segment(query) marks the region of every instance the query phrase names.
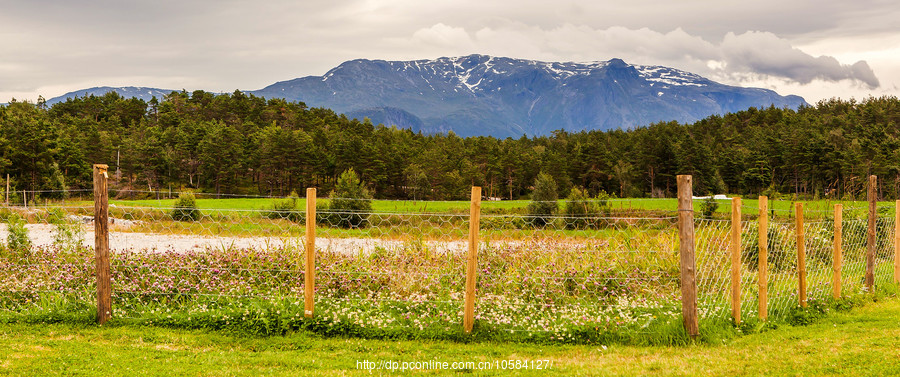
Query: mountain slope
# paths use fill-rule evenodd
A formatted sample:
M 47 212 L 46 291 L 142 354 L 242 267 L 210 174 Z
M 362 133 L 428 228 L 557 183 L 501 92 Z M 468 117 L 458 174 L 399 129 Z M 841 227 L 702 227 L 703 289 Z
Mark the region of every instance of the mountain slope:
M 158 100 L 162 100 L 165 95 L 171 93 L 173 90 L 143 87 L 135 87 L 131 86 L 125 87 L 96 87 L 67 93 L 61 96 L 52 98 L 46 101 L 47 105 L 52 105 L 59 102 L 64 102 L 69 98 L 91 96 L 89 95 L 100 96 L 110 92 L 115 92 L 122 96 L 127 98 L 132 97 L 141 99 L 147 101 L 151 100 L 155 96 Z
M 277 83 L 252 93 L 261 96 L 303 101 L 310 106 L 331 108 L 338 112 L 382 120 L 386 108 L 400 109 L 407 114 L 396 122 L 401 127 L 420 128 L 425 132 L 453 131 L 464 136 L 489 134 L 495 136 L 545 135 L 556 129 L 565 129 L 570 131 L 635 127 L 661 121 L 693 122 L 711 115 L 744 110 L 752 106 L 797 107 L 807 102 L 796 96 L 783 97 L 770 90 L 727 86 L 690 73 L 666 67 L 630 65 L 619 59 L 592 63 L 553 63 L 475 55 L 465 57 L 410 61 L 355 60 L 344 63 L 320 77 L 313 76 Z
M 343 63 L 322 76 L 310 76 L 276 83 L 262 89 L 248 92 L 258 96 L 304 102 L 311 107 L 323 107 L 360 119 L 367 117 L 377 124 L 393 125 L 427 133 L 452 131 L 462 136 L 487 135 L 498 137 L 518 137 L 522 135 L 546 135 L 557 129 L 572 131 L 637 127 L 660 121 L 693 122 L 711 115 L 769 106 L 795 108 L 807 103 L 799 96 L 779 96 L 771 90 L 723 85 L 694 74 L 666 67 L 631 65 L 619 59 L 591 63 L 547 62 L 475 55 L 464 57 L 409 61 L 354 60 Z M 69 97 L 117 91 L 120 95 L 148 100 L 153 96 L 161 99 L 169 90 L 130 87 L 116 88 L 103 87 L 83 90 L 48 100 L 49 105 Z

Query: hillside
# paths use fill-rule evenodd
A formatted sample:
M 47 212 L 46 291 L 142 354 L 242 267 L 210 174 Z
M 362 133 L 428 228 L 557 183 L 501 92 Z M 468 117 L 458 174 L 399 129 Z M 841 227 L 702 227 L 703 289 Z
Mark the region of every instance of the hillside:
M 709 116 L 769 106 L 795 108 L 807 103 L 799 96 L 780 96 L 771 90 L 723 85 L 691 73 L 667 67 L 631 65 L 619 59 L 589 63 L 560 63 L 471 55 L 464 57 L 409 61 L 357 60 L 345 62 L 322 76 L 309 76 L 281 82 L 248 93 L 267 98 L 279 98 L 303 102 L 309 106 L 328 108 L 356 119 L 369 118 L 375 124 L 393 125 L 429 134 L 452 131 L 462 136 L 518 137 L 522 135 L 548 135 L 555 130 L 564 129 L 568 131 L 626 129 L 662 121 L 694 122 Z M 113 90 L 125 97 L 135 97 L 148 100 L 153 96 L 160 98 L 171 90 L 135 87 L 116 88 L 100 87 L 73 92 L 48 100 L 50 105 L 75 96 L 100 95 Z
M 740 111 L 752 107 L 784 107 L 795 108 L 807 103 L 798 96 L 783 97 L 770 90 L 722 85 L 694 74 L 666 67 L 630 65 L 619 59 L 590 63 L 556 63 L 475 55 L 465 57 L 407 61 L 356 60 L 344 63 L 322 76 L 311 76 L 277 83 L 252 93 L 264 97 L 304 101 L 308 106 L 324 107 L 359 118 L 368 117 L 376 123 L 383 122 L 430 133 L 453 131 L 462 136 L 489 135 L 497 137 L 517 137 L 523 135 L 547 135 L 558 128 L 571 131 L 631 128 L 661 121 L 693 122 L 711 115 Z

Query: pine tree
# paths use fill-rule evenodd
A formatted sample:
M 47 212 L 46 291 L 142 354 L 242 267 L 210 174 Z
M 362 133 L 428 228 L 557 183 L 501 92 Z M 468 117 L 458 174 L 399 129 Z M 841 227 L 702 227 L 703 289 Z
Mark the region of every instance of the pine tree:
M 564 211 L 566 218 L 566 228 L 571 229 L 585 229 L 594 225 L 591 217 L 597 216 L 598 208 L 587 192 L 577 187 L 573 187 L 569 195 L 566 199 Z
M 547 225 L 551 220 L 548 216 L 552 215 L 557 212 L 558 205 L 557 201 L 558 197 L 557 189 L 557 185 L 553 177 L 545 173 L 540 172 L 535 180 L 534 189 L 531 196 L 532 200 L 528 205 L 528 214 L 532 216 L 531 223 L 537 227 L 542 227 Z
M 330 211 L 328 222 L 332 225 L 344 228 L 363 228 L 367 226 L 369 213 L 372 210 L 371 201 L 372 196 L 361 181 L 353 168 L 349 168 L 341 174 L 337 181 L 335 188 L 330 194 L 331 200 L 329 209 Z

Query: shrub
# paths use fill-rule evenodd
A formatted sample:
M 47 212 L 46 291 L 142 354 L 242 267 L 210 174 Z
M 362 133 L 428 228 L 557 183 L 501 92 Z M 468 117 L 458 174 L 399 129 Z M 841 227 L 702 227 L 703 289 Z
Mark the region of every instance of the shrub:
M 709 194 L 707 198 L 702 201 L 700 205 L 700 210 L 702 218 L 708 219 L 712 219 L 714 215 L 718 208 L 718 202 L 714 199 L 712 194 Z
M 368 216 L 372 209 L 371 200 L 371 195 L 361 182 L 356 172 L 351 168 L 342 173 L 338 180 L 334 190 L 330 194 L 331 199 L 329 209 L 329 213 L 325 220 L 331 225 L 343 228 L 365 228 L 368 224 Z
M 31 242 L 28 236 L 28 231 L 25 225 L 25 219 L 15 213 L 10 213 L 6 220 L 8 232 L 7 241 L 7 248 L 12 251 L 26 254 L 30 253 L 31 246 Z
M 62 249 L 68 251 L 74 251 L 81 247 L 84 236 L 84 231 L 80 223 L 67 218 L 67 213 L 63 210 L 58 208 L 50 211 L 49 216 L 49 222 L 54 226 L 53 233 L 53 243 Z
M 611 215 L 611 204 L 609 201 L 611 197 L 605 190 L 600 190 L 596 198 L 596 203 L 598 212 L 601 216 L 605 216 L 607 217 Z
M 181 192 L 174 205 L 174 208 L 171 215 L 174 221 L 196 221 L 200 219 L 201 213 L 197 208 L 194 194 L 190 192 Z
M 298 202 L 299 198 L 295 191 L 288 198 L 281 200 L 275 200 L 271 211 L 266 211 L 262 215 L 270 219 L 285 219 L 294 222 L 300 223 L 305 221 L 305 214 L 298 209 Z
M 782 199 L 783 195 L 779 193 L 774 185 L 774 183 L 760 193 L 760 196 L 765 196 L 770 200 L 778 200 Z
M 547 216 L 553 215 L 557 210 L 558 203 L 557 202 L 558 196 L 556 183 L 551 176 L 542 172 L 537 177 L 534 184 L 534 190 L 531 195 L 532 201 L 528 204 L 527 209 L 529 215 L 533 216 L 530 220 L 533 225 L 539 227 L 546 226 L 550 220 Z
M 585 229 L 593 226 L 594 222 L 590 217 L 595 217 L 598 211 L 596 204 L 588 195 L 586 191 L 582 190 L 577 187 L 573 187 L 565 202 L 564 212 L 567 217 L 566 222 L 566 228 L 571 229 Z

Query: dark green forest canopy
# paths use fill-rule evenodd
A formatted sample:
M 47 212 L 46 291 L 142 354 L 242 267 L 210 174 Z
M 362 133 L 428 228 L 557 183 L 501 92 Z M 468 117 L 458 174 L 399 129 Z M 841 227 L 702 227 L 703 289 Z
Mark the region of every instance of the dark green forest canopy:
M 755 109 L 707 118 L 693 124 L 665 122 L 630 130 L 576 132 L 556 131 L 550 136 L 499 139 L 491 137 L 460 138 L 454 133 L 430 135 L 349 119 L 332 111 L 278 99 L 266 99 L 238 92 L 219 95 L 201 91 L 180 92 L 146 102 L 112 93 L 68 100 L 48 108 L 44 103 L 13 102 L 0 108 L 0 173 L 10 173 L 14 190 L 90 189 L 92 163 L 106 163 L 120 177 L 113 187 L 138 190 L 192 188 L 201 192 L 282 196 L 312 186 L 329 193 L 343 170 L 354 168 L 376 198 L 466 199 L 471 185 L 483 186 L 486 197 L 519 198 L 526 196 L 540 171 L 551 174 L 562 198 L 575 186 L 585 188 L 592 196 L 603 190 L 621 197 L 674 196 L 676 174 L 693 174 L 696 193 L 795 194 L 819 197 L 858 197 L 863 194 L 867 175 L 877 174 L 882 197 L 900 198 L 900 101 L 895 97 L 869 98 L 860 102 L 833 99 L 796 110 L 775 108 Z

